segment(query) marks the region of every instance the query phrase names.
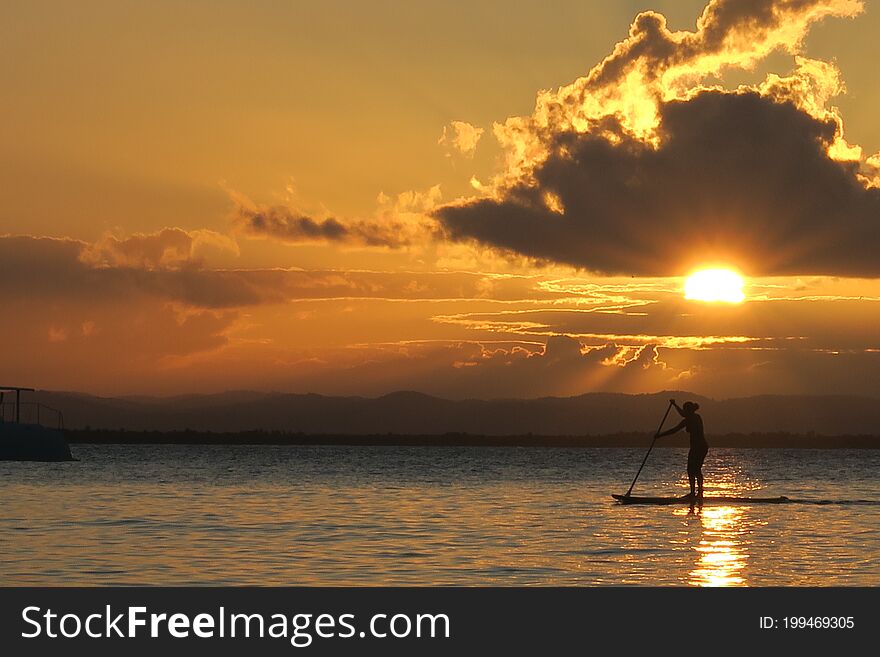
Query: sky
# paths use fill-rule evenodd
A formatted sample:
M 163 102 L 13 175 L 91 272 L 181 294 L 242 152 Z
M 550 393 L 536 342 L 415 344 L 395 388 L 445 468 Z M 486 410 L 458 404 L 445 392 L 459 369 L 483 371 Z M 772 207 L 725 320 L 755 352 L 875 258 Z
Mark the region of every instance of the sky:
M 854 0 L 750 0 L 515 3 L 491 1 L 141 2 L 87 0 L 77 3 L 12 0 L 0 12 L 0 289 L 3 302 L 1 383 L 107 395 L 200 393 L 243 389 L 373 396 L 404 388 L 452 398 L 534 397 L 604 391 L 641 393 L 675 388 L 721 398 L 758 394 L 880 394 L 880 126 L 877 122 L 880 17 L 875 5 Z M 684 298 L 687 276 L 706 267 L 732 269 L 745 281 L 741 304 Z

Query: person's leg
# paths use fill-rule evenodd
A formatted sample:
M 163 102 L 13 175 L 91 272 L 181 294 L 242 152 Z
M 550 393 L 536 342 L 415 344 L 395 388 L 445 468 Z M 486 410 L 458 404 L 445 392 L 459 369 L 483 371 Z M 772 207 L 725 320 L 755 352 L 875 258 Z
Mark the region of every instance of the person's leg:
M 708 450 L 702 452 L 698 460 L 697 467 L 698 496 L 702 498 L 703 496 L 703 483 L 704 481 L 702 467 L 707 454 Z
M 691 496 L 695 495 L 695 483 L 698 467 L 696 457 L 696 453 L 691 449 L 688 454 L 687 471 L 690 487 L 690 494 Z

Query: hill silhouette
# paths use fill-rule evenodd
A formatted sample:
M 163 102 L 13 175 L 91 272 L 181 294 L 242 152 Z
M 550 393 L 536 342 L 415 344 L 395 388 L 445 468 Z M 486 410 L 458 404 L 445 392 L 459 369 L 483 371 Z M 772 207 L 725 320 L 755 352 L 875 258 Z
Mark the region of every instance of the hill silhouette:
M 698 401 L 710 434 L 788 433 L 830 435 L 880 435 L 880 399 L 851 396 L 785 396 L 769 395 L 717 400 L 679 391 L 632 395 L 609 393 L 592 393 L 571 397 L 552 397 L 532 399 L 447 400 L 415 392 L 397 392 L 376 398 L 323 396 L 315 394 L 266 393 L 249 391 L 170 397 L 130 397 L 110 398 L 65 392 L 37 391 L 33 399 L 62 411 L 67 429 L 120 429 L 140 431 L 176 431 L 185 430 L 217 432 L 272 431 L 312 434 L 356 435 L 379 434 L 435 435 L 461 433 L 489 436 L 520 435 L 598 435 L 654 431 L 670 397 Z

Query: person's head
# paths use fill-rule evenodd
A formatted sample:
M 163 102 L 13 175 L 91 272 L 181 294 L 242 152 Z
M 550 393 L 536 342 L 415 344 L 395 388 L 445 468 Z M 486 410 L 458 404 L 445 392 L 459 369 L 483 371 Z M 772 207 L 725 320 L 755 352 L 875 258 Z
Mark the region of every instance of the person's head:
M 685 415 L 693 415 L 699 408 L 699 404 L 691 401 L 689 401 L 684 403 L 682 410 Z

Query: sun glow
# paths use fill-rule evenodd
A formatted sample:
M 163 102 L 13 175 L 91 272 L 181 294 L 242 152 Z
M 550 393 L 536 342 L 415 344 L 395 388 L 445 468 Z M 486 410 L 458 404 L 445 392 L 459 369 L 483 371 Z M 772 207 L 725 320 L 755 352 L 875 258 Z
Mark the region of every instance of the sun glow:
M 704 269 L 691 274 L 685 281 L 684 290 L 686 299 L 708 302 L 740 303 L 745 299 L 743 278 L 734 271 L 727 269 Z

